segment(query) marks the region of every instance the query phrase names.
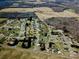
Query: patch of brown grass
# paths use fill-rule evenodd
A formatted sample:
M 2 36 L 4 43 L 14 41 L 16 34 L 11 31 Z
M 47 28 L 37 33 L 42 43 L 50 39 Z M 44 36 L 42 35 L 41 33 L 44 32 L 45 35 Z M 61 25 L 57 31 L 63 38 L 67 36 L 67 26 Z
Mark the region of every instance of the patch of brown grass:
M 70 59 L 68 58 L 62 57 L 58 55 L 54 54 L 47 54 L 42 52 L 38 52 L 30 50 L 17 48 L 5 48 L 1 50 L 0 51 L 0 59 Z M 76 59 L 78 59 L 77 57 Z

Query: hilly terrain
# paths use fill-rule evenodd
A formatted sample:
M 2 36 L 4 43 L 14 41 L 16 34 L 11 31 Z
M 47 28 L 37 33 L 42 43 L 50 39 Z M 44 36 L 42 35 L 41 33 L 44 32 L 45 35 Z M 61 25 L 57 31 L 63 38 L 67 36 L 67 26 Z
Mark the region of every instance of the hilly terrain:
M 79 59 L 79 0 L 47 0 L 0 0 L 0 59 Z

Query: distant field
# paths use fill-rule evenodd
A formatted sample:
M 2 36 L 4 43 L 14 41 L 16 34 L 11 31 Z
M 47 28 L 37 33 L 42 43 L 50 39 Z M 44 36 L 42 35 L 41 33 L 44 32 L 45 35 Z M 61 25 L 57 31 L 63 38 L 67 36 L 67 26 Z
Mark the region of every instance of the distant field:
M 0 10 L 0 12 L 13 12 L 11 13 L 16 12 L 23 12 L 21 13 L 30 12 L 35 12 L 36 15 L 41 19 L 45 19 L 53 17 L 79 17 L 79 14 L 77 14 L 73 12 L 67 11 L 68 10 L 61 12 L 56 12 L 50 8 L 48 7 L 41 7 L 39 8 L 7 8 Z

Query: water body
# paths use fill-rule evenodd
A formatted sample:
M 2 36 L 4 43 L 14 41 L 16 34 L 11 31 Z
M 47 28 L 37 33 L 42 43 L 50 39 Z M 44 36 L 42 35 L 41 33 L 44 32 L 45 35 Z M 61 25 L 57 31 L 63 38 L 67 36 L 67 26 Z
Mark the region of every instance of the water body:
M 54 7 L 58 6 L 56 3 L 52 2 L 47 2 L 39 4 L 40 3 L 36 3 L 30 2 L 32 3 L 27 3 L 16 1 L 2 1 L 0 0 L 0 8 L 15 7 L 18 8 L 27 8 L 40 7 L 53 7 L 54 5 Z
M 37 3 L 36 0 L 33 0 L 33 1 L 32 0 L 23 0 L 21 1 L 21 0 L 18 0 L 16 1 L 16 0 L 14 0 L 12 1 L 12 0 L 0 0 L 0 8 L 4 7 L 3 8 L 7 8 L 7 7 L 16 7 L 16 8 L 33 8 L 33 7 L 58 7 L 59 6 L 58 4 L 61 4 L 62 2 L 59 2 L 57 1 L 57 2 L 49 2 L 46 0 L 40 3 Z M 26 2 L 26 1 L 30 1 L 30 3 Z M 24 2 L 25 1 L 25 2 Z M 43 3 L 44 2 L 44 3 Z
M 3 7 L 7 7 L 11 6 L 14 2 L 10 2 L 4 1 L 0 1 L 0 8 Z

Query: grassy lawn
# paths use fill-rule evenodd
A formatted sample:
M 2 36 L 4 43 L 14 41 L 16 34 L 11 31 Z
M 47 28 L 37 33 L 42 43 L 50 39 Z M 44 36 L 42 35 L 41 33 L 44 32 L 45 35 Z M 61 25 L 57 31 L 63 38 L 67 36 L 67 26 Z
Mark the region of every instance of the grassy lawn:
M 9 20 L 6 18 L 0 18 L 0 26 L 3 26 L 5 24 L 6 20 Z
M 68 57 L 69 58 L 61 56 L 56 54 L 48 54 L 43 52 L 39 52 L 31 50 L 18 48 L 0 48 L 0 59 L 71 59 Z M 75 58 L 73 59 L 78 59 L 79 57 L 79 56 Z
M 0 18 L 0 23 L 7 20 L 7 18 Z
M 0 48 L 0 59 L 66 59 L 66 58 L 58 56 L 59 55 L 51 54 L 46 54 L 41 52 L 37 52 L 30 50 L 17 48 Z

